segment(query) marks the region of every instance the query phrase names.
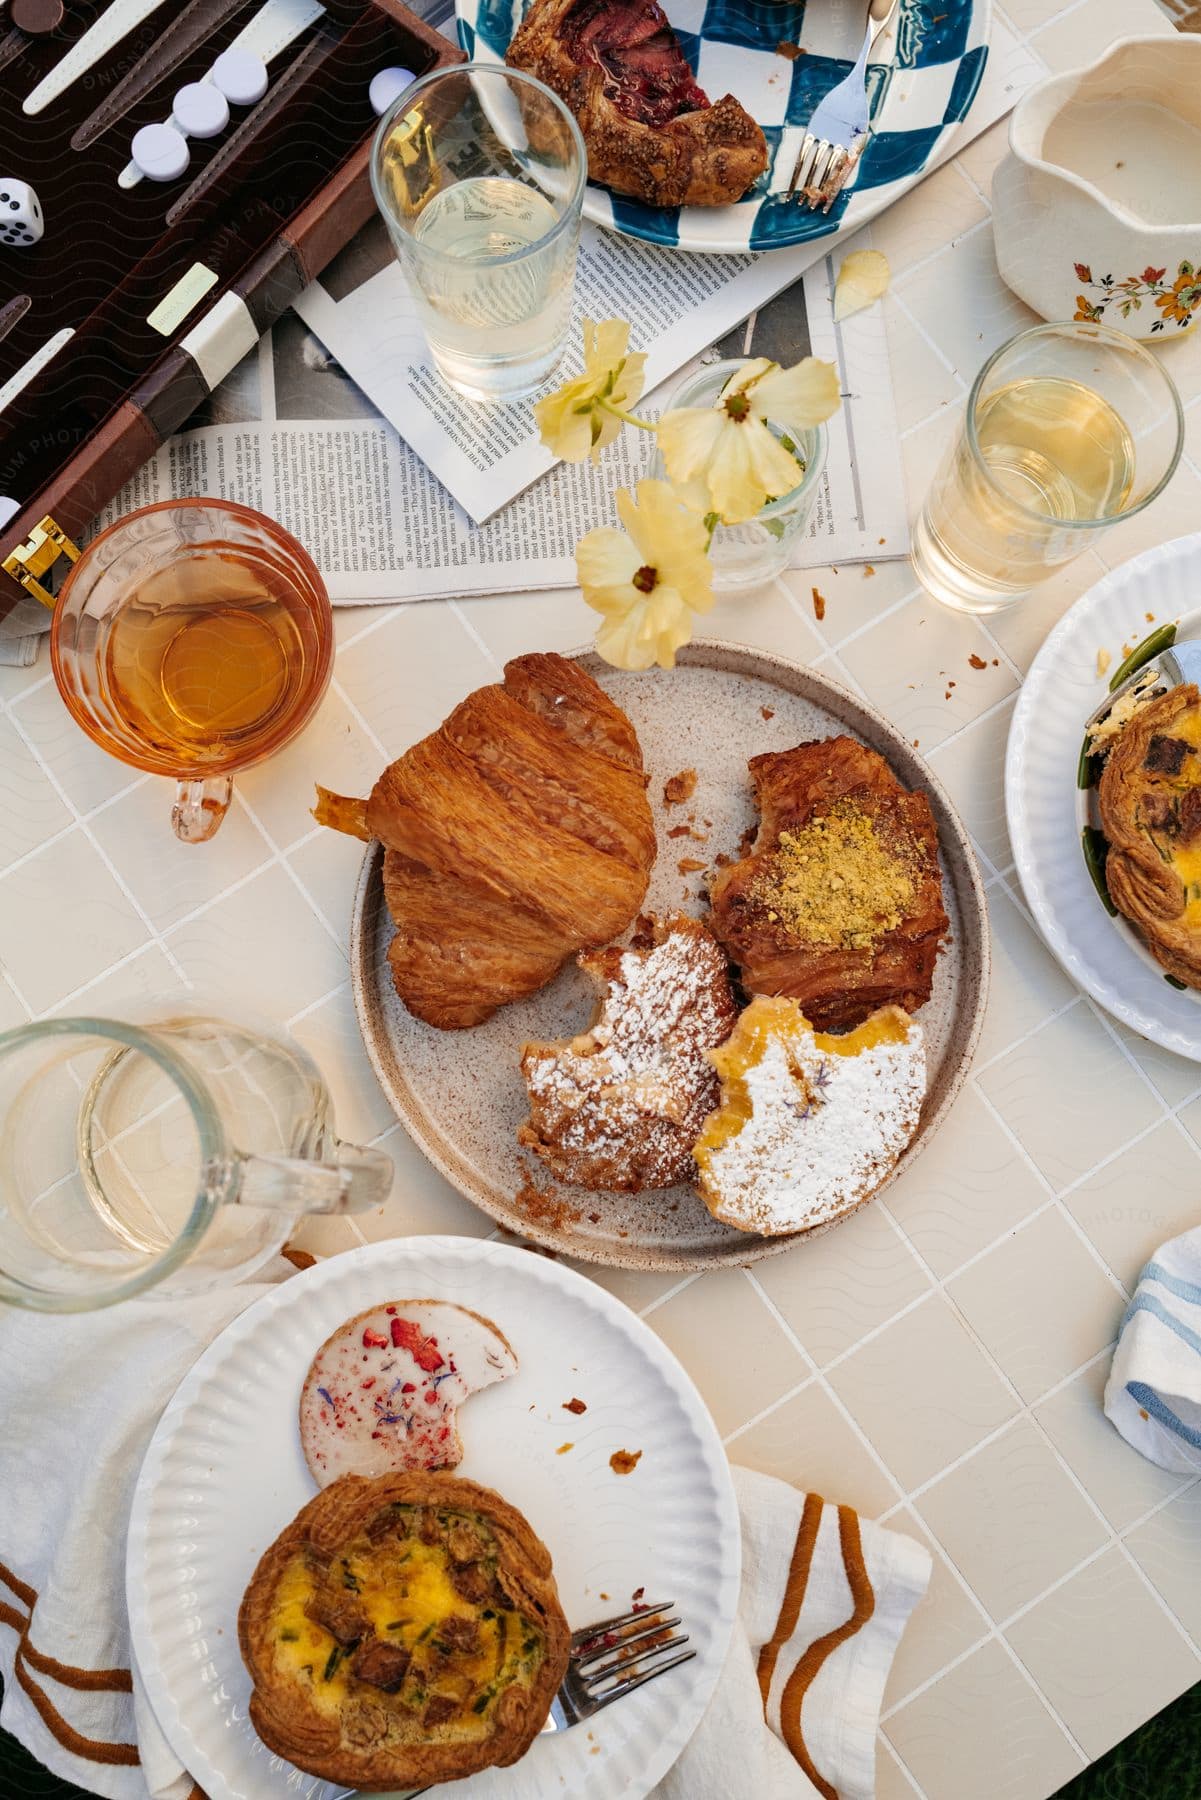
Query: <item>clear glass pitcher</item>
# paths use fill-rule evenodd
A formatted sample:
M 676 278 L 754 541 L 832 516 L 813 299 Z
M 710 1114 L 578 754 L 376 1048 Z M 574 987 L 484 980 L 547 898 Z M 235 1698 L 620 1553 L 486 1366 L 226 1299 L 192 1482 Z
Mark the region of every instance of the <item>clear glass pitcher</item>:
M 146 1026 L 92 1018 L 49 1019 L 0 1034 L 0 1299 L 43 1311 L 76 1311 L 107 1305 L 154 1287 L 165 1294 L 192 1293 L 249 1275 L 279 1250 L 304 1213 L 351 1213 L 380 1204 L 389 1192 L 393 1165 L 386 1153 L 341 1143 L 334 1134 L 330 1096 L 318 1069 L 296 1044 L 281 1036 L 203 1016 L 175 1016 Z

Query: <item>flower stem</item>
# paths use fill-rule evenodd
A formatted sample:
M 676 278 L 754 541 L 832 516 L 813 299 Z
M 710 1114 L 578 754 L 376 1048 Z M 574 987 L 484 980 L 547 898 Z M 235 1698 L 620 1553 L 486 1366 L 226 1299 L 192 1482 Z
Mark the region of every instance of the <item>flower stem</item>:
M 643 419 L 622 408 L 607 398 L 600 398 L 596 403 L 599 407 L 625 423 L 643 429 L 653 431 L 657 429 L 657 422 Z

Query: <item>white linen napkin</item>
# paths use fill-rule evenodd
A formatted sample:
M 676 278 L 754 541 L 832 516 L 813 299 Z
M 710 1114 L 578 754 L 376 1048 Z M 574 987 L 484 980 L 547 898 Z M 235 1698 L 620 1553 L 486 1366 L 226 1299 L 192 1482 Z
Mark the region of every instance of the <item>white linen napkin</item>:
M 1123 1319 L 1104 1397 L 1104 1411 L 1121 1435 L 1145 1457 L 1169 1471 L 1190 1475 L 1201 1471 L 1201 1230 L 1199 1226 L 1164 1244 L 1143 1270 Z
M 268 1288 L 260 1281 L 183 1302 L 144 1300 L 101 1312 L 59 1318 L 0 1312 L 0 1664 L 5 1686 L 0 1721 L 40 1762 L 85 1789 L 121 1800 L 204 1800 L 163 1737 L 131 1665 L 124 1587 L 125 1538 L 135 1479 L 157 1420 L 180 1381 L 212 1337 Z M 755 1800 L 871 1800 L 879 1704 L 900 1632 L 928 1582 L 931 1558 L 918 1544 L 767 1476 L 734 1470 L 742 1522 L 744 1569 L 740 1611 L 723 1678 L 702 1724 L 657 1793 L 664 1800 L 724 1800 L 753 1793 Z

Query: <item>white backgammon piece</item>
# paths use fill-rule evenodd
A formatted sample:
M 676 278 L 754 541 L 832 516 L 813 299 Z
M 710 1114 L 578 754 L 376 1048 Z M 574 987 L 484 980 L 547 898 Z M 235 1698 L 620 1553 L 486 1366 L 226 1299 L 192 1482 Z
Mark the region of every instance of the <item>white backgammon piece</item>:
M 186 138 L 173 125 L 151 124 L 141 128 L 134 136 L 131 146 L 131 159 L 143 176 L 156 181 L 171 181 L 183 174 L 190 162 Z
M 375 113 L 382 118 L 400 95 L 415 79 L 413 73 L 406 68 L 393 66 L 379 71 L 372 79 L 369 86 L 369 101 Z
M 0 247 L 27 247 L 39 241 L 44 233 L 44 218 L 36 192 L 29 183 L 14 177 L 0 176 Z
M 248 51 L 232 46 L 215 59 L 211 72 L 211 80 L 231 105 L 246 106 L 255 104 L 266 93 L 268 82 L 266 65 L 261 58 Z
M 228 98 L 216 86 L 206 82 L 188 83 L 179 89 L 174 98 L 172 113 L 174 123 L 184 135 L 200 139 L 207 139 L 218 135 L 227 127 L 230 118 Z

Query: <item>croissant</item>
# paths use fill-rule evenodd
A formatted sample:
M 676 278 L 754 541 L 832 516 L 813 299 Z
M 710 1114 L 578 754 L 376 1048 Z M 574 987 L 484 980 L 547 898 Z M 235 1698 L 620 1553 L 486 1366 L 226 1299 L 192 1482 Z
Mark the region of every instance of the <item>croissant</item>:
M 625 931 L 640 909 L 657 849 L 639 742 L 629 719 L 574 662 L 554 654 L 532 654 L 508 662 L 502 684 L 471 693 L 436 730 L 387 767 L 366 801 L 346 799 L 318 788 L 317 821 L 385 844 L 384 891 L 396 932 L 388 954 L 395 989 L 411 1014 L 443 1030 L 479 1025 L 501 1006 L 536 992 L 579 950 L 599 947 Z

